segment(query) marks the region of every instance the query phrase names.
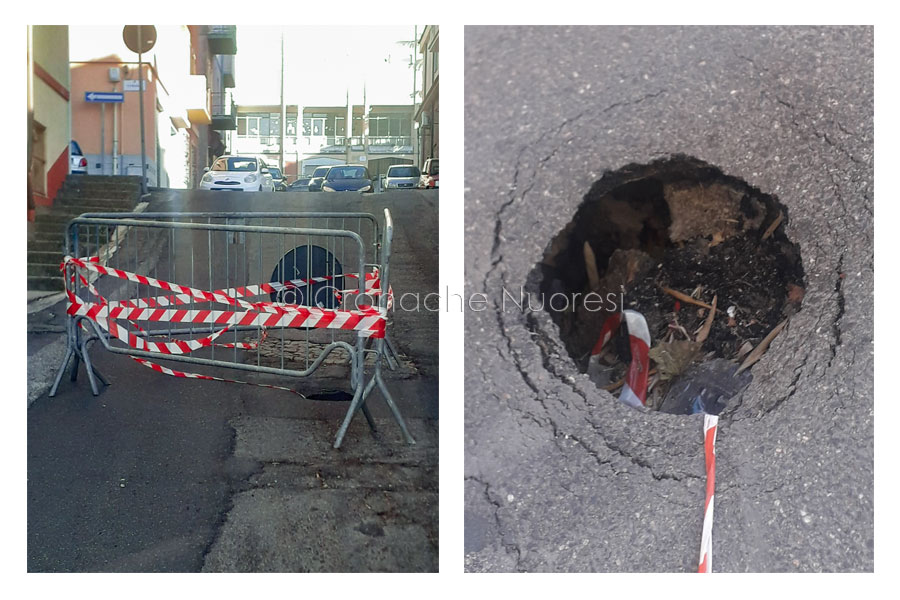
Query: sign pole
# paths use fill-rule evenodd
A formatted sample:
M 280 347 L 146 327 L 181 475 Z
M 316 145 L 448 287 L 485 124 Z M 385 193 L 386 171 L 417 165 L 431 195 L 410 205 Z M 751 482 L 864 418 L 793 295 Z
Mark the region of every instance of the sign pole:
M 141 178 L 141 191 L 142 195 L 147 194 L 146 167 L 145 136 L 144 113 L 144 91 L 142 59 L 142 53 L 139 48 L 138 56 L 139 58 L 139 90 L 140 132 L 141 154 L 142 180 Z M 143 39 L 141 36 L 141 26 L 138 24 L 137 29 L 139 44 L 143 44 Z
M 101 103 L 101 114 L 100 139 L 101 169 L 100 174 L 105 175 L 105 127 L 106 120 L 105 113 L 105 107 L 106 103 Z

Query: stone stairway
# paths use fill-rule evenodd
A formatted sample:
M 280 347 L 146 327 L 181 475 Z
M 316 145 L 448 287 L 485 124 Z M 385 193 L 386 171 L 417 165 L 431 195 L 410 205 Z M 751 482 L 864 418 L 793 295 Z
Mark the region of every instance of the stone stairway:
M 85 212 L 124 212 L 133 210 L 140 199 L 140 176 L 98 176 L 69 174 L 59 191 L 52 207 L 40 207 L 36 209 L 34 223 L 29 223 L 28 238 L 27 290 L 32 291 L 64 290 L 63 281 L 59 269 L 65 246 L 65 229 L 70 220 Z

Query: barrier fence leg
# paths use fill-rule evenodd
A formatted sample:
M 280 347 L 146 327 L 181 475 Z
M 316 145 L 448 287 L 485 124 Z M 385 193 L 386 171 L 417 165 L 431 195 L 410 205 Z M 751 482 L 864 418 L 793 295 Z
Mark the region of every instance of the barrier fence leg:
M 109 383 L 99 370 L 91 363 L 87 347 L 87 344 L 99 338 L 92 336 L 85 339 L 82 343 L 81 350 L 81 354 L 84 361 L 86 370 L 92 390 L 94 396 L 100 395 L 95 378 L 95 374 L 104 385 L 109 385 Z
M 391 370 L 396 370 L 399 365 L 399 354 L 396 349 L 387 333 L 386 333 L 384 338 L 386 346 L 387 352 L 384 354 L 387 359 Z
M 81 352 L 80 353 L 81 357 L 85 364 L 85 368 L 94 397 L 99 395 L 99 391 L 87 350 L 87 344 L 90 340 L 90 338 L 82 340 L 80 347 Z
M 373 434 L 377 432 L 377 430 L 371 414 L 366 405 L 364 399 L 360 407 L 363 414 L 366 419 Z
M 67 343 L 67 348 L 66 355 L 59 368 L 53 385 L 50 390 L 49 395 L 51 398 L 55 396 L 57 392 L 59 384 L 68 365 L 70 360 L 74 354 L 74 350 L 72 349 L 71 340 L 69 339 Z
M 53 397 L 55 396 L 64 373 L 70 362 L 74 362 L 72 374 L 73 380 L 77 374 L 77 368 L 78 352 L 74 322 L 71 318 L 67 318 L 66 327 L 66 341 L 67 347 L 66 354 L 59 368 L 53 385 L 50 390 L 48 396 Z
M 333 448 L 339 449 L 353 416 L 360 404 L 364 395 L 363 385 L 357 385 L 352 401 L 339 430 Z M 370 384 L 367 388 L 371 388 L 372 382 Z
M 382 377 L 382 371 L 381 358 L 385 352 L 385 339 L 379 339 L 376 343 L 377 350 L 375 372 L 373 380 L 377 382 L 379 388 L 383 396 L 395 419 L 400 427 L 407 444 L 413 445 L 416 442 L 409 432 L 405 422 Z
M 73 356 L 71 369 L 70 374 L 70 381 L 74 383 L 77 379 L 80 357 L 80 353 L 76 350 Z
M 399 411 L 379 372 L 375 378 L 382 393 L 395 419 L 400 427 L 407 444 L 412 445 L 416 443 L 414 439 L 409 432 L 404 420 Z
M 359 408 L 363 413 L 374 435 L 377 430 L 375 424 L 366 404 L 367 399 L 375 385 L 374 376 L 365 389 L 360 403 Z

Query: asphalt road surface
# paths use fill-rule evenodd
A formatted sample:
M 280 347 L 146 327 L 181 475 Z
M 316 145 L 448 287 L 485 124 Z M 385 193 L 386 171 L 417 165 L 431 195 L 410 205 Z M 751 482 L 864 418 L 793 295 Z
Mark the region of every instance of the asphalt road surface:
M 800 245 L 806 277 L 804 304 L 753 369 L 754 380 L 719 427 L 713 552 L 714 571 L 749 572 L 872 571 L 874 562 L 873 483 L 873 34 L 872 28 L 771 28 L 467 27 L 465 33 L 466 293 L 483 292 L 496 301 L 503 286 L 515 290 L 524 285 L 550 240 L 569 222 L 590 186 L 607 171 L 680 153 L 697 158 L 776 197 L 789 209 L 788 236 Z M 701 416 L 640 414 L 593 386 L 568 357 L 549 318 L 544 313 L 527 317 L 516 310 L 494 309 L 466 315 L 465 488 L 465 558 L 468 571 L 697 571 L 705 489 Z M 542 330 L 549 349 L 536 345 L 534 329 Z
M 361 414 L 354 419 L 340 451 L 330 447 L 349 403 L 305 400 L 290 393 L 251 386 L 166 377 L 95 344 L 90 356 L 112 383 L 93 398 L 82 367 L 77 383 L 64 376 L 57 397 L 48 399 L 45 392 L 61 358 L 64 305 L 58 304 L 29 315 L 29 400 L 34 399 L 28 410 L 28 571 L 436 571 L 438 562 L 438 387 L 437 312 L 395 312 L 388 330 L 403 360 L 399 371 L 386 373 L 387 383 L 417 443 L 407 447 L 377 390 L 367 402 L 378 426 L 379 436 L 372 436 Z M 371 195 L 307 193 L 234 194 L 194 191 L 155 191 L 146 211 L 365 211 L 380 215 L 384 206 L 392 210 L 395 226 L 390 282 L 396 294 L 436 292 L 438 277 L 438 193 L 416 191 Z M 251 373 L 220 370 L 219 376 L 291 386 L 308 395 L 321 390 L 349 390 L 349 383 L 339 367 L 307 379 L 260 379 Z

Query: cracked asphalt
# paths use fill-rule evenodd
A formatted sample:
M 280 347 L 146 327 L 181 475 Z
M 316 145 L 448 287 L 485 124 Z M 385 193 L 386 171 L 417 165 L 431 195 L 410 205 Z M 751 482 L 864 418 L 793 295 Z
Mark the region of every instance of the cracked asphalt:
M 786 233 L 801 249 L 807 284 L 803 306 L 752 370 L 754 381 L 722 419 L 718 436 L 713 561 L 715 571 L 742 572 L 872 571 L 874 563 L 873 480 L 873 134 L 873 29 L 868 27 L 466 27 L 465 34 L 466 293 L 486 293 L 491 308 L 466 314 L 465 447 L 465 562 L 467 571 L 695 571 L 699 555 L 705 481 L 701 418 L 635 412 L 591 384 L 570 359 L 548 314 L 501 306 L 503 287 L 514 293 L 535 283 L 534 267 L 550 240 L 569 222 L 591 185 L 606 171 L 675 154 L 694 156 L 778 198 L 789 209 Z

